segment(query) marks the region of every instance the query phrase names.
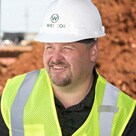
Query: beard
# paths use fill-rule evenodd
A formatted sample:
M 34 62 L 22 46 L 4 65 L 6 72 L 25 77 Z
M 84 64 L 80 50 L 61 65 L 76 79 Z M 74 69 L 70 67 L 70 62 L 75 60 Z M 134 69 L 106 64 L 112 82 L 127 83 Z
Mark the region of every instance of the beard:
M 70 70 L 68 70 L 69 64 L 65 62 L 61 61 L 60 61 L 56 63 L 53 62 L 49 63 L 49 65 L 48 74 L 53 84 L 57 85 L 56 86 L 62 87 L 69 86 L 67 85 L 71 84 L 72 80 L 72 74 Z M 60 72 L 58 73 L 59 72 L 54 72 L 55 70 L 54 71 L 54 66 L 64 67 L 64 72 L 63 70 L 61 74 Z
M 68 75 L 64 76 L 66 77 L 57 76 L 53 76 L 49 74 L 50 77 L 53 84 L 57 85 L 56 86 L 62 87 L 69 86 L 67 85 L 71 84 L 72 81 L 72 77 Z

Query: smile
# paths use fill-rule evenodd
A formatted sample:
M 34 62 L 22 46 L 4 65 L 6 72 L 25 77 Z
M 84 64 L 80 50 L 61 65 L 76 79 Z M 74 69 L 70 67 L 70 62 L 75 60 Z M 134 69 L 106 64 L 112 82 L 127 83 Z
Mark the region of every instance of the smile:
M 53 66 L 54 69 L 58 69 L 58 70 L 66 68 L 63 66 Z

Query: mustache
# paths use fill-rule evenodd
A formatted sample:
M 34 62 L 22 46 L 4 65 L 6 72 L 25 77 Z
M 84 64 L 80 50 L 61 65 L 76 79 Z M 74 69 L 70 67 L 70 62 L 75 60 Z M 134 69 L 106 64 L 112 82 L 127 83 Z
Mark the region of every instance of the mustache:
M 54 62 L 53 61 L 49 62 L 49 67 L 51 67 L 55 65 L 63 66 L 68 67 L 70 65 L 66 62 L 62 61 L 58 61 Z

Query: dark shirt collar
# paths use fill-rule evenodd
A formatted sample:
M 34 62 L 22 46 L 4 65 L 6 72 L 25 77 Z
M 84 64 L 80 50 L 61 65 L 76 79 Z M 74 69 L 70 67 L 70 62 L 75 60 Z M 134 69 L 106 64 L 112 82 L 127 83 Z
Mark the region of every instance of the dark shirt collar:
M 61 102 L 55 97 L 55 105 L 59 108 L 61 108 L 68 111 L 78 111 L 84 109 L 85 107 L 90 108 L 92 107 L 94 99 L 95 91 L 96 82 L 98 77 L 97 72 L 96 74 L 96 70 L 94 70 L 93 74 L 94 72 L 94 78 L 92 86 L 89 92 L 83 100 L 79 103 L 70 107 L 69 106 L 66 110 L 65 108 Z

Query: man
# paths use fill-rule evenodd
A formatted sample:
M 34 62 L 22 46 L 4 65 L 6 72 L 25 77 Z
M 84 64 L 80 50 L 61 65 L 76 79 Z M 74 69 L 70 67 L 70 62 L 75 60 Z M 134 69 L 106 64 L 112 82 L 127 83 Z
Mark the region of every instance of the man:
M 104 29 L 102 25 L 100 16 L 98 11 L 90 0 L 56 0 L 47 9 L 44 20 L 39 33 L 35 39 L 45 45 L 44 56 L 43 54 L 44 64 L 44 69 L 34 71 L 16 77 L 8 81 L 4 90 L 3 93 L 1 105 L 3 118 L 9 130 L 10 136 L 72 136 L 123 136 L 134 136 L 136 133 L 136 122 L 135 101 L 131 98 L 109 83 L 95 71 L 95 66 L 98 56 L 98 38 L 105 35 Z

